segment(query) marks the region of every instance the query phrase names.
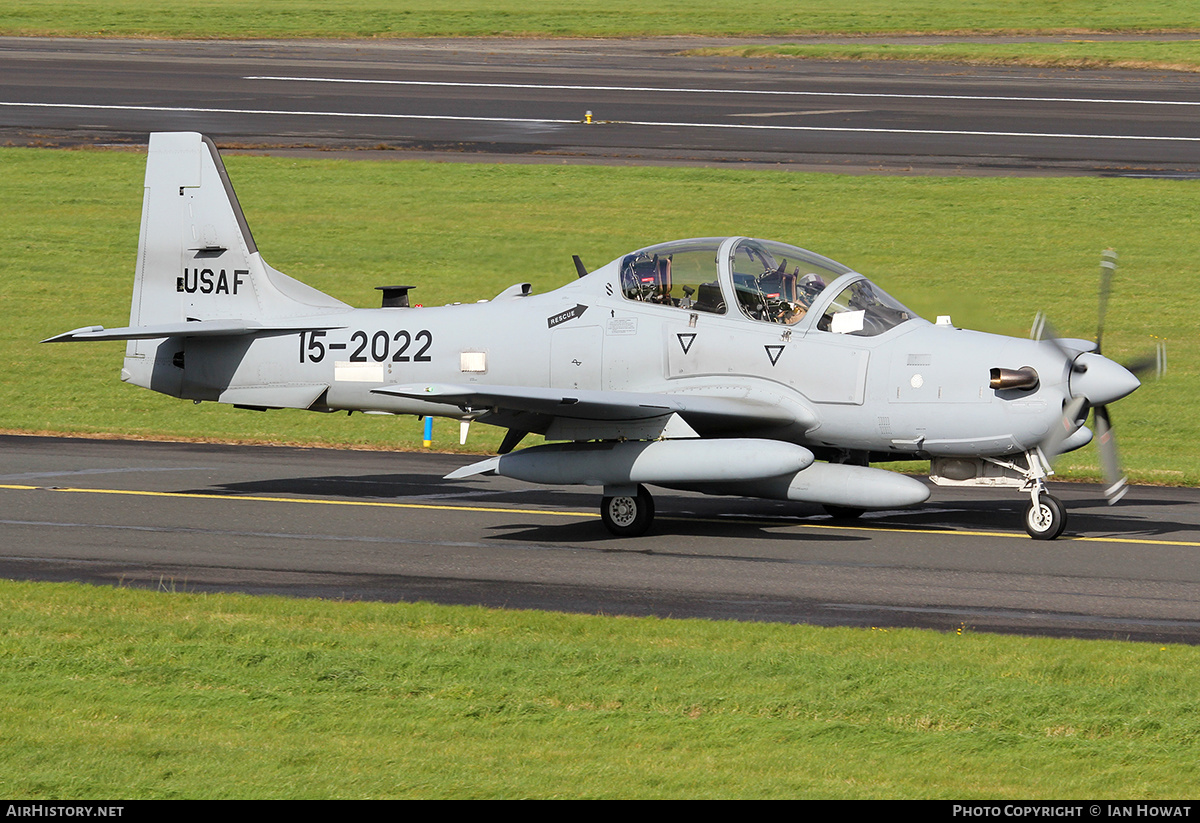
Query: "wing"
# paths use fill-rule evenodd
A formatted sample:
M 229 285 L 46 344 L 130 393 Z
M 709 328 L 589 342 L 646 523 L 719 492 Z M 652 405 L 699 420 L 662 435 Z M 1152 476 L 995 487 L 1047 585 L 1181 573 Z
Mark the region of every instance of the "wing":
M 677 394 L 450 384 L 387 385 L 372 392 L 457 406 L 464 416 L 523 431 L 544 433 L 552 439 L 574 440 L 591 439 L 649 439 L 665 436 L 693 437 L 752 429 L 768 429 L 798 424 L 815 425 L 816 421 L 804 419 L 800 410 L 745 396 L 718 396 L 693 393 Z

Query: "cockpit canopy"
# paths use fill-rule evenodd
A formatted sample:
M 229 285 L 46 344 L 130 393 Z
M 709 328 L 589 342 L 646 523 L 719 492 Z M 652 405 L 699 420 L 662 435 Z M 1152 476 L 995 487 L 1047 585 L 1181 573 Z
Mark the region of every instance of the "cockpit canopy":
M 619 261 L 619 283 L 625 299 L 724 316 L 734 304 L 740 314 L 754 321 L 808 328 L 834 333 L 873 337 L 917 316 L 866 278 L 839 263 L 806 250 L 778 242 L 746 238 L 701 238 L 658 244 L 627 255 Z
M 677 307 L 695 311 L 726 314 L 728 306 L 720 284 L 718 252 L 724 238 L 704 238 L 669 242 L 649 247 L 625 256 L 620 265 L 620 281 L 623 294 L 627 299 Z

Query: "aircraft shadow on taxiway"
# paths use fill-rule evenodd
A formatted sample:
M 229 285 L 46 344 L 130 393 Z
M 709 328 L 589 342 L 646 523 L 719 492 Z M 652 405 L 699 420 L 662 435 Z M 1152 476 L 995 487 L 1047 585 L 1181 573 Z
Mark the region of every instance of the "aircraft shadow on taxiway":
M 933 531 L 1012 531 L 1013 518 L 1023 510 L 1024 501 L 1014 489 L 1011 500 L 964 493 L 941 496 L 915 508 L 872 513 L 853 520 L 836 520 L 816 505 L 738 497 L 709 497 L 667 491 L 656 496 L 660 518 L 653 532 L 660 535 L 733 537 L 762 537 L 769 528 L 771 539 L 788 539 L 779 529 L 797 523 L 841 524 L 854 529 L 854 539 L 866 539 L 872 528 L 915 528 Z M 432 474 L 404 473 L 283 478 L 218 485 L 220 490 L 233 495 L 282 495 L 404 502 L 426 500 L 448 505 L 467 504 L 489 506 L 543 507 L 549 510 L 592 509 L 598 497 L 594 491 L 571 488 L 521 488 L 488 490 L 479 483 L 452 483 Z M 1088 484 L 1055 484 L 1055 491 L 1067 499 L 1077 515 L 1068 534 L 1106 534 L 1153 537 L 1191 530 L 1192 525 L 1155 516 L 1153 521 L 1131 516 L 1128 506 L 1119 510 L 1107 505 L 1101 487 Z M 548 539 L 584 542 L 612 539 L 591 517 L 582 522 L 558 523 L 530 522 L 526 516 L 513 514 L 511 524 L 491 528 L 511 530 L 506 539 Z M 1136 496 L 1135 506 L 1162 509 L 1178 507 L 1181 501 L 1153 494 Z M 815 540 L 851 539 L 848 535 L 820 534 L 793 535 L 796 539 Z M 197 493 L 212 493 L 210 488 L 191 490 Z M 438 491 L 428 498 L 430 488 Z
M 480 485 L 443 483 L 438 476 L 414 474 L 305 477 L 221 484 L 215 488 L 235 496 L 295 495 L 299 496 L 420 503 L 476 505 L 501 509 L 505 506 L 544 508 L 548 511 L 590 510 L 596 502 L 595 492 L 553 488 L 496 490 L 480 500 Z M 811 515 L 814 520 L 830 521 L 818 507 L 742 498 L 721 498 L 720 515 L 706 512 L 710 498 L 672 494 L 664 494 L 660 511 L 664 521 L 654 531 L 660 535 L 704 535 L 726 539 L 763 537 L 766 530 L 794 524 L 799 516 Z M 572 522 L 530 522 L 525 514 L 512 513 L 511 522 L 489 528 L 510 533 L 495 536 L 510 539 L 569 541 L 610 543 L 613 537 L 592 517 Z M 820 534 L 784 534 L 771 531 L 772 540 L 862 540 L 862 536 Z M 213 493 L 211 488 L 193 489 L 190 493 Z M 426 496 L 431 487 L 439 489 L 433 500 Z

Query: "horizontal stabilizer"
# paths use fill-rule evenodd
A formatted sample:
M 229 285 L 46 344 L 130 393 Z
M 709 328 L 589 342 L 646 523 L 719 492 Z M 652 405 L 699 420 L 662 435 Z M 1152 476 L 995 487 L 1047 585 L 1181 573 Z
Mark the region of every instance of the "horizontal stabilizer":
M 91 326 L 83 327 L 45 339 L 42 343 L 57 342 L 132 340 L 144 340 L 174 337 L 204 337 L 237 336 L 252 334 L 278 334 L 301 331 L 340 328 L 344 326 L 315 324 L 311 322 L 300 323 L 294 320 L 283 323 L 262 322 L 233 319 L 222 319 L 162 324 L 158 325 L 107 329 L 101 326 Z

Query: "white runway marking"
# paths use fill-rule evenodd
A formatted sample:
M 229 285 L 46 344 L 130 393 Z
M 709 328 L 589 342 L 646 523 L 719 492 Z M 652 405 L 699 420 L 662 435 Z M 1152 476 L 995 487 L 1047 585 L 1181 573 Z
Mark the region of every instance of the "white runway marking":
M 1112 141 L 1117 140 L 1200 143 L 1200 137 L 1038 132 L 881 128 L 829 127 L 771 124 L 745 124 L 643 121 L 600 121 L 585 128 L 595 128 L 610 125 L 623 125 L 659 128 L 684 128 L 868 134 L 898 134 L 932 136 L 964 136 L 1096 140 Z M 382 113 L 185 107 L 13 102 L 0 101 L 0 107 L 19 108 L 46 108 L 135 112 L 240 115 L 264 115 L 434 121 L 500 123 L 528 125 L 582 125 L 582 120 Z
M 1142 99 L 965 95 L 924 94 L 821 91 L 670 87 L 567 85 L 549 84 L 479 83 L 440 81 L 384 80 L 276 76 L 247 76 L 242 79 L 269 81 L 443 87 L 531 89 L 540 90 L 650 92 L 689 94 L 711 94 L 894 99 L 1020 102 L 1200 106 L 1200 101 L 1181 101 Z
M 865 109 L 828 109 L 824 110 L 806 110 L 752 113 L 740 113 L 736 115 L 727 115 L 754 118 L 784 117 L 793 116 L 808 116 L 821 115 L 865 113 L 869 111 Z

